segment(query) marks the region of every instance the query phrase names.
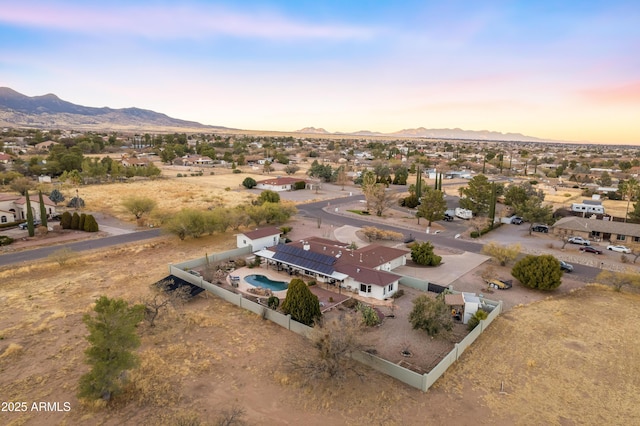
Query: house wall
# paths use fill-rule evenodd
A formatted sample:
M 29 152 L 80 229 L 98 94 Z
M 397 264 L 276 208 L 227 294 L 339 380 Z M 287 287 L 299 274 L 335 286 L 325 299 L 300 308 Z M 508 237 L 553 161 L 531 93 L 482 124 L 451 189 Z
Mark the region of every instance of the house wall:
M 277 245 L 279 241 L 279 235 L 274 235 L 252 240 L 243 234 L 237 234 L 237 247 L 239 248 L 251 246 L 253 252 L 266 248 Z
M 256 187 L 257 189 L 270 190 L 278 192 L 293 190 L 291 185 L 275 185 L 261 184 L 257 184 Z

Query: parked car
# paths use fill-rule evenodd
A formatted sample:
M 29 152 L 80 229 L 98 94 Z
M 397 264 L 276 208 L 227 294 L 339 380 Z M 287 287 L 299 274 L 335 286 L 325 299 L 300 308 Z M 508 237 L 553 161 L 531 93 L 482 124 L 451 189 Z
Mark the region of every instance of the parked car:
M 572 244 L 577 244 L 587 246 L 588 246 L 592 243 L 590 241 L 585 239 L 581 237 L 572 237 L 568 239 L 568 242 Z
M 511 222 L 513 224 L 520 225 L 525 222 L 524 221 L 521 217 L 516 216 L 512 217 Z
M 18 228 L 22 230 L 26 230 L 28 227 L 28 222 L 23 222 L 18 225 Z M 41 225 L 41 222 L 39 220 L 35 220 L 34 223 L 34 227 Z
M 601 254 L 603 253 L 602 250 L 595 248 L 591 246 L 582 246 L 584 247 L 580 247 L 579 250 L 586 253 Z
M 629 254 L 632 252 L 631 249 L 630 249 L 623 245 L 610 245 L 608 246 L 607 247 L 607 251 L 608 250 L 619 252 Z
M 574 268 L 573 265 L 570 264 L 564 261 L 560 260 L 560 266 L 561 270 L 566 272 L 571 273 L 572 272 Z
M 548 233 L 549 231 L 549 227 L 546 225 L 536 225 L 532 226 L 532 232 L 537 232 Z
M 505 280 L 493 279 L 487 282 L 489 287 L 492 288 L 497 289 L 504 290 L 508 289 L 512 287 L 512 280 Z
M 454 220 L 454 216 L 447 213 L 445 213 L 443 219 L 445 221 L 450 222 Z

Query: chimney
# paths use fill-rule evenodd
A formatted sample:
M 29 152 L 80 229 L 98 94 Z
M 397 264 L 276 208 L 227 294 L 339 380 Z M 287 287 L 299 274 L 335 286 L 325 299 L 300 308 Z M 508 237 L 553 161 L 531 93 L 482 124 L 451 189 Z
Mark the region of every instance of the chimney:
M 303 250 L 308 251 L 310 250 L 310 246 L 309 244 L 305 242 L 303 246 Z

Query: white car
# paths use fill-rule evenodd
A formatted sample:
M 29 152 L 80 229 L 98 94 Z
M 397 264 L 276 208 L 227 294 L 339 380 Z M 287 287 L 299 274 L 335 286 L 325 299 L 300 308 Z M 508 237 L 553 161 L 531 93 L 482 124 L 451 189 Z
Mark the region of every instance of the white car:
M 591 244 L 590 241 L 585 239 L 581 237 L 572 237 L 568 239 L 568 242 L 572 244 L 577 244 L 587 246 Z
M 623 253 L 629 254 L 632 252 L 631 249 L 627 248 L 626 246 L 620 245 L 609 245 L 608 247 L 607 245 L 607 250 L 610 250 Z

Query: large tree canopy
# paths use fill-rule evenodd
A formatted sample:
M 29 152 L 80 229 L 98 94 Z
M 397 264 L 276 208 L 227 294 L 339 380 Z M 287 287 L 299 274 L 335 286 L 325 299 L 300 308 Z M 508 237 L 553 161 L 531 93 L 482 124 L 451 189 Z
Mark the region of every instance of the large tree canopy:
M 313 294 L 308 287 L 305 282 L 295 277 L 289 284 L 285 300 L 282 305 L 282 311 L 286 314 L 290 314 L 293 319 L 304 324 L 311 326 L 321 317 L 320 307 L 318 297 Z
M 470 210 L 476 215 L 480 215 L 488 212 L 491 193 L 491 184 L 485 175 L 480 174 L 475 176 L 471 179 L 466 187 L 460 189 L 461 198 L 459 203 L 462 208 Z

